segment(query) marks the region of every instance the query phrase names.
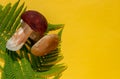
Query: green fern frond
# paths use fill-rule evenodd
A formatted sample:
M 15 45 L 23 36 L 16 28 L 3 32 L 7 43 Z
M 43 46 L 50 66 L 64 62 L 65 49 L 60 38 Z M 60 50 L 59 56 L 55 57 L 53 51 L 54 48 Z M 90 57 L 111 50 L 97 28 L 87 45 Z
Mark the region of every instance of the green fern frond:
M 12 70 L 16 72 L 15 73 L 16 79 L 25 79 L 24 76 L 20 63 L 17 61 L 15 61 L 14 64 L 14 70 Z
M 15 29 L 19 28 L 20 24 L 20 20 L 22 19 L 16 15 L 20 15 L 19 16 L 24 12 L 26 11 L 26 6 L 24 9 L 24 2 L 22 6 L 21 4 L 21 7 L 17 8 L 19 9 L 17 10 L 15 15 L 17 16 L 15 18 L 17 18 L 15 20 L 15 24 L 14 22 L 13 26 L 11 26 L 10 34 L 13 35 L 13 33 L 17 30 Z M 23 12 L 22 10 L 23 8 Z
M 49 23 L 48 25 L 47 32 L 56 30 L 64 27 L 64 24 L 51 24 Z
M 62 34 L 64 27 L 58 32 L 58 35 L 61 41 Z
M 21 65 L 23 73 L 25 78 L 23 79 L 34 79 L 34 71 L 32 69 L 30 64 L 27 60 L 23 58 L 21 61 Z
M 60 74 L 56 75 L 53 79 L 58 79 L 62 76 L 61 72 Z
M 60 64 L 56 65 L 52 67 L 51 67 L 49 71 L 41 72 L 36 72 L 35 75 L 37 77 L 47 77 L 57 75 L 64 71 L 67 67 L 63 64 Z
M 0 29 L 0 33 L 3 33 L 5 29 L 9 23 L 17 7 L 19 3 L 19 1 L 15 3 L 8 13 L 3 22 L 1 25 L 2 28 Z
M 17 61 L 13 61 L 10 57 L 12 57 L 7 55 L 6 56 L 5 62 L 6 60 L 3 74 L 4 76 L 3 75 L 4 78 L 2 79 L 34 79 L 34 76 L 31 75 L 35 75 L 33 73 L 33 71 L 29 63 L 26 59 L 22 59 L 20 62 L 20 63 L 16 60 Z
M 6 28 L 4 29 L 7 31 L 13 30 L 12 29 L 12 27 L 14 23 L 17 18 L 17 15 L 18 17 L 24 6 L 24 2 L 18 9 L 15 13 L 14 15 L 13 13 L 13 16 L 10 20 Z
M 11 7 L 11 3 L 8 3 L 2 11 L 1 10 L 0 17 L 0 28 L 1 30 L 1 25 L 9 11 Z
M 15 74 L 13 70 L 14 70 L 13 66 L 13 62 L 10 57 L 6 55 L 5 62 L 4 72 L 1 74 L 5 76 L 1 76 L 6 78 L 3 79 L 14 79 L 15 78 Z

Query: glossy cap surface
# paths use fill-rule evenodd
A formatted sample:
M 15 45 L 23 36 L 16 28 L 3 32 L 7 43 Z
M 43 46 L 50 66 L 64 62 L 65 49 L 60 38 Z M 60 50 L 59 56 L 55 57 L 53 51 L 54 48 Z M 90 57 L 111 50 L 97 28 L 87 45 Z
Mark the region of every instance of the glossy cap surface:
M 40 13 L 36 11 L 30 10 L 29 10 L 25 12 L 21 15 L 21 19 L 28 24 L 31 28 L 33 30 L 36 32 L 40 33 L 42 36 L 47 29 L 48 24 L 46 18 Z

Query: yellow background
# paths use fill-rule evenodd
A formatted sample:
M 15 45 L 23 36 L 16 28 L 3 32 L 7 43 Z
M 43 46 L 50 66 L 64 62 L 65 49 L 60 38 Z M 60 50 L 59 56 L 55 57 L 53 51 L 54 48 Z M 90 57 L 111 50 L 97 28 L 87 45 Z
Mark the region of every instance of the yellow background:
M 62 52 L 65 58 L 64 58 L 63 62 L 64 62 L 68 65 L 68 69 L 64 72 L 62 77 L 60 78 L 63 79 L 120 79 L 120 21 L 120 1 L 118 0 L 21 0 L 21 2 L 25 1 L 26 5 L 27 7 L 28 5 L 28 9 L 32 9 L 37 10 L 44 14 L 50 23 L 63 23 L 65 24 L 65 28 L 63 32 L 62 43 Z M 5 4 L 9 2 L 15 2 L 18 0 L 0 0 L 0 4 Z

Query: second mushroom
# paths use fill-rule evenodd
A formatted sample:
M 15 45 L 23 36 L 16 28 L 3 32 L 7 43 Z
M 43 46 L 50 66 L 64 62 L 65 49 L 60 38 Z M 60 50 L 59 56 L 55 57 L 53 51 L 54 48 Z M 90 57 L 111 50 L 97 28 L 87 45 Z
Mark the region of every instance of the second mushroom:
M 56 49 L 58 47 L 59 41 L 59 36 L 56 34 L 50 34 L 46 35 L 39 40 L 38 42 L 33 45 L 31 49 L 31 53 L 36 56 L 43 56 L 49 54 L 47 53 L 51 53 L 51 51 Z

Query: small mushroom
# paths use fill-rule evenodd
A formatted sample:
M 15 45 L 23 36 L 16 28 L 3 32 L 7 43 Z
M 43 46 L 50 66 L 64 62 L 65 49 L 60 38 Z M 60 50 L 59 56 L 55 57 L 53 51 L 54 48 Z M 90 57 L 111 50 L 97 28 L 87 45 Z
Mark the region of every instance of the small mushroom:
M 48 26 L 46 18 L 41 14 L 39 12 L 31 10 L 24 12 L 21 16 L 22 21 L 21 26 L 14 34 L 7 42 L 6 44 L 6 48 L 12 51 L 16 51 L 20 49 L 24 44 L 33 32 L 35 32 L 40 35 L 42 36 L 47 29 L 47 25 Z
M 43 56 L 49 53 L 51 52 L 49 51 L 55 50 L 57 47 L 59 43 L 59 38 L 57 34 L 49 34 L 47 35 L 46 35 L 39 40 L 38 42 L 33 45 L 31 49 L 31 53 L 36 56 Z

